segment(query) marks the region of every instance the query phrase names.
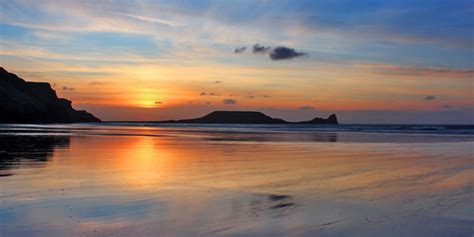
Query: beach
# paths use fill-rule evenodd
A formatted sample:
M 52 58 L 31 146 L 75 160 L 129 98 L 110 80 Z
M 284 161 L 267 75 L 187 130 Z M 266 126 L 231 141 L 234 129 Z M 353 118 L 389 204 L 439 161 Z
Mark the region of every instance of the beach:
M 435 129 L 413 130 L 381 126 L 360 128 L 316 126 L 220 126 L 132 124 L 101 124 L 43 125 L 0 125 L 0 236 L 472 236 L 474 232 L 474 166 L 473 155 L 474 135 L 470 128 L 441 131 Z

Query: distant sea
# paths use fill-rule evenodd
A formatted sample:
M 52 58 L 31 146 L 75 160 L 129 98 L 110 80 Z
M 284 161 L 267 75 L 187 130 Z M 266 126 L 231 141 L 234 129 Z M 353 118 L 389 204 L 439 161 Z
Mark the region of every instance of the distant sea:
M 410 133 L 415 134 L 419 133 L 440 134 L 465 134 L 474 135 L 474 125 L 420 124 L 350 124 L 328 125 L 302 124 L 265 125 L 253 124 L 183 124 L 161 123 L 130 123 L 122 122 L 120 123 L 106 122 L 101 125 L 135 126 L 156 127 L 185 128 L 197 128 L 222 129 L 248 131 L 254 130 L 257 131 L 282 131 L 305 132 L 374 132 L 397 133 Z

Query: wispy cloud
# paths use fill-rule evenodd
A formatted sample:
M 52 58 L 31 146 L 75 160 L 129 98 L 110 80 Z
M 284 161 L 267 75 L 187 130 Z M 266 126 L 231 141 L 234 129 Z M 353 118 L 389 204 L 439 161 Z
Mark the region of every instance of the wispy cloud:
M 68 36 L 64 34 L 58 34 L 57 32 L 41 31 L 36 31 L 32 34 L 38 38 L 40 39 L 51 40 L 59 40 L 64 41 L 70 38 Z
M 271 48 L 272 47 L 266 46 L 261 45 L 259 44 L 254 44 L 252 48 L 252 52 L 255 54 L 263 54 L 268 52 Z
M 426 76 L 441 77 L 464 78 L 462 77 L 473 78 L 474 76 L 474 69 L 453 69 L 449 68 L 429 67 L 413 67 L 397 65 L 383 64 L 360 64 L 355 66 L 371 70 L 378 73 L 395 75 L 416 76 Z
M 447 104 L 449 105 L 444 105 L 439 108 L 443 109 L 450 110 L 452 109 L 454 109 L 456 108 L 452 105 L 451 105 Z
M 129 17 L 134 19 L 138 19 L 139 20 L 153 23 L 157 23 L 163 25 L 174 27 L 181 26 L 183 26 L 184 25 L 177 22 L 172 21 L 158 18 L 154 17 L 145 16 L 137 15 L 132 14 L 115 12 L 115 14 L 117 14 Z
M 232 99 L 224 99 L 223 102 L 223 104 L 230 105 L 236 104 L 238 102 L 236 100 Z
M 245 46 L 241 47 L 237 47 L 234 51 L 234 53 L 242 53 L 248 48 Z
M 220 96 L 220 94 L 219 93 L 209 92 L 202 92 L 201 91 L 200 96 Z
M 298 109 L 301 110 L 313 110 L 316 109 L 312 106 L 302 106 Z

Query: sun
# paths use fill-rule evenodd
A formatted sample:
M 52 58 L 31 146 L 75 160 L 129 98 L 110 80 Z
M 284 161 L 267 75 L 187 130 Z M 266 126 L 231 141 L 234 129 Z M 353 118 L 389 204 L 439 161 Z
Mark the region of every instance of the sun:
M 158 105 L 157 101 L 151 100 L 144 100 L 146 101 L 141 101 L 140 103 L 140 107 L 147 108 L 151 108 L 158 107 Z
M 154 108 L 161 107 L 162 103 L 162 99 L 158 92 L 152 90 L 147 89 L 142 91 L 136 95 L 135 103 L 138 107 L 147 108 Z

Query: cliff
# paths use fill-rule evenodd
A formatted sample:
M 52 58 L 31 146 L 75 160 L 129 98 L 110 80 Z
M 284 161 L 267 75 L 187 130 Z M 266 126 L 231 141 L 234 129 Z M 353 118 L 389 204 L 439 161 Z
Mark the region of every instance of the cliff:
M 192 119 L 177 120 L 159 121 L 162 123 L 202 123 L 206 124 L 211 123 L 230 124 L 228 123 L 241 124 L 338 124 L 337 118 L 335 114 L 330 115 L 327 119 L 319 118 L 314 118 L 313 120 L 300 122 L 288 122 L 284 120 L 276 118 L 272 118 L 260 112 L 248 111 L 215 111 L 203 117 Z
M 69 100 L 57 97 L 56 93 L 51 87 L 49 83 L 37 82 L 28 82 L 11 73 L 0 67 L 0 123 L 64 123 L 87 122 L 99 122 L 100 120 L 93 115 L 85 111 L 78 111 L 73 108 Z

